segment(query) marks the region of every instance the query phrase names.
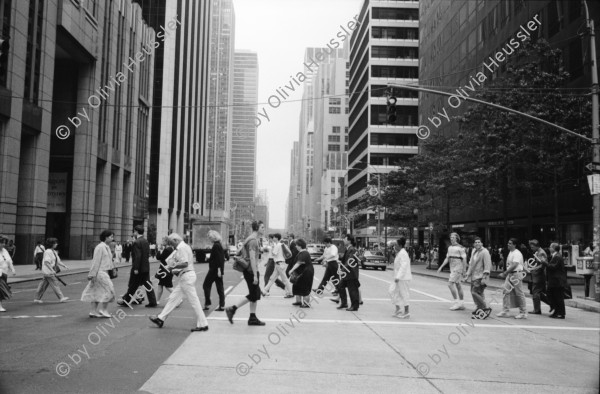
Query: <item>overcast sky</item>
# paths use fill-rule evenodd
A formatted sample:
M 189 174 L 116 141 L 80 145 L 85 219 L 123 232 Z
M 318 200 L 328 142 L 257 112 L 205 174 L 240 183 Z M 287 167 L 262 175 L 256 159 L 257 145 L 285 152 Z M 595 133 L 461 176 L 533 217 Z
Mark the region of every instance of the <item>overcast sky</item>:
M 359 11 L 363 0 L 234 0 L 236 23 L 236 49 L 249 49 L 258 53 L 259 69 L 259 103 L 266 103 L 269 97 L 276 93 L 276 89 L 290 82 L 290 76 L 304 71 L 303 62 L 305 47 L 324 47 L 341 29 L 340 24 L 346 25 Z M 259 189 L 267 189 L 270 202 L 270 228 L 285 228 L 285 205 L 289 188 L 290 154 L 294 141 L 298 140 L 300 106 L 300 102 L 288 102 L 302 99 L 302 89 L 298 89 L 276 110 L 266 105 L 271 122 L 263 121 L 258 130 L 257 180 Z

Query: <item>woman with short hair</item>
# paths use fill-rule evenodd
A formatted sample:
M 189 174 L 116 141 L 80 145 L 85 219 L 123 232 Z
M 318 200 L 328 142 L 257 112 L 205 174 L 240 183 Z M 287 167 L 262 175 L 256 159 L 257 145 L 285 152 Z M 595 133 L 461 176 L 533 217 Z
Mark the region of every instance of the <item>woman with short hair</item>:
M 460 236 L 454 232 L 450 234 L 451 245 L 448 248 L 447 255 L 444 261 L 437 271 L 439 274 L 448 262 L 450 266 L 450 275 L 448 285 L 454 300 L 453 304 L 450 308 L 450 310 L 464 310 L 464 296 L 461 283 L 466 273 L 467 263 L 467 257 L 465 249 L 460 243 Z
M 112 258 L 112 254 L 109 245 L 113 241 L 114 235 L 113 231 L 105 230 L 100 235 L 100 242 L 94 250 L 92 265 L 88 274 L 88 283 L 81 296 L 81 301 L 91 303 L 91 309 L 89 315 L 90 318 L 110 318 L 111 316 L 107 310 L 108 303 L 115 301 L 115 293 L 113 284 L 107 271 L 115 268 Z
M 0 234 L 0 312 L 4 312 L 6 311 L 3 307 L 1 301 L 9 299 L 12 297 L 12 292 L 11 294 L 10 288 L 7 283 L 7 274 L 9 270 L 15 275 L 16 273 L 14 268 L 12 259 L 6 247 L 8 239 Z
M 213 283 L 215 283 L 218 295 L 219 295 L 219 306 L 215 311 L 224 311 L 225 301 L 225 297 L 223 283 L 225 257 L 225 253 L 223 248 L 221 235 L 216 230 L 210 230 L 208 233 L 208 238 L 213 244 L 210 254 L 209 263 L 209 270 L 203 283 L 203 287 L 205 298 L 205 303 L 204 310 L 209 310 L 211 303 L 210 295 Z
M 56 251 L 58 244 L 57 238 L 47 238 L 45 245 L 46 249 L 43 256 L 42 269 L 43 278 L 37 289 L 34 299 L 34 303 L 44 303 L 41 299 L 49 285 L 61 302 L 65 302 L 70 298 L 64 296 L 60 289 L 56 275 L 56 266 L 68 269 L 68 267 L 61 262 Z
M 291 305 L 302 307 L 301 308 L 310 308 L 310 294 L 312 290 L 312 286 L 314 277 L 314 269 L 310 255 L 306 248 L 306 242 L 302 238 L 295 241 L 298 252 L 295 264 L 289 273 L 290 279 L 292 279 L 295 274 L 296 279 L 292 280 L 293 284 L 292 291 L 296 298 L 296 302 Z

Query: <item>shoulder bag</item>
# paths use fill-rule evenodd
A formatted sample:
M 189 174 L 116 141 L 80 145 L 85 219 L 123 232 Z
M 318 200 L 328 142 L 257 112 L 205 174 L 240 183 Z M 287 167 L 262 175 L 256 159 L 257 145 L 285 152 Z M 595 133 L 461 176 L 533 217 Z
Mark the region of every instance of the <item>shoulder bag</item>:
M 118 277 L 118 269 L 114 264 L 114 260 L 113 262 L 111 257 L 112 266 L 113 268 L 109 270 L 107 270 L 107 274 L 108 274 L 110 279 L 114 279 Z M 112 256 L 112 252 L 108 246 L 107 244 L 107 250 L 109 254 L 109 256 Z
M 247 246 L 248 242 L 254 238 L 252 238 L 245 241 L 242 248 L 233 258 L 234 262 L 233 263 L 233 269 L 240 272 L 243 272 L 249 269 L 250 265 L 250 260 L 249 253 L 247 250 Z
M 281 243 L 281 246 L 284 258 L 287 260 L 293 257 L 292 253 L 289 248 L 285 243 Z

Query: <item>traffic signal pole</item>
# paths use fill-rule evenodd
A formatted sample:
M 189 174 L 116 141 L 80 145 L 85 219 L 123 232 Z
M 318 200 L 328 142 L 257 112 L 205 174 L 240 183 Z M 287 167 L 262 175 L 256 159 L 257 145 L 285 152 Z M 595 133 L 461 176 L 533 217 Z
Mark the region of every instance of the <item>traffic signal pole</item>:
M 595 164 L 600 163 L 600 133 L 599 126 L 600 122 L 599 95 L 599 89 L 596 48 L 595 41 L 594 20 L 590 18 L 587 2 L 583 0 L 587 27 L 590 40 L 590 50 L 592 93 L 592 143 L 593 147 L 592 166 L 594 169 Z M 594 261 L 594 267 L 596 271 L 596 278 L 595 295 L 596 301 L 600 301 L 600 207 L 600 194 L 597 193 L 592 196 L 593 200 L 593 231 Z

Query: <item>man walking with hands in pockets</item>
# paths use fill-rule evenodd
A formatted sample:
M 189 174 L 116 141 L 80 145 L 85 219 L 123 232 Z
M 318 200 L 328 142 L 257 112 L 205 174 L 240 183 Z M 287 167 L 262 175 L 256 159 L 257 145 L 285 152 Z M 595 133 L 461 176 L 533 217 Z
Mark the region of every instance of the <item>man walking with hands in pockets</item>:
M 177 233 L 172 233 L 168 237 L 175 250 L 166 261 L 168 266 L 174 275 L 179 277 L 179 281 L 177 285 L 170 294 L 168 301 L 163 310 L 159 315 L 150 317 L 150 320 L 162 329 L 164 322 L 168 316 L 182 300 L 185 295 L 195 312 L 197 319 L 196 327 L 191 329 L 192 332 L 197 331 L 208 331 L 208 322 L 204 313 L 196 291 L 195 285 L 197 277 L 193 267 L 194 257 L 192 249 L 182 239 Z

